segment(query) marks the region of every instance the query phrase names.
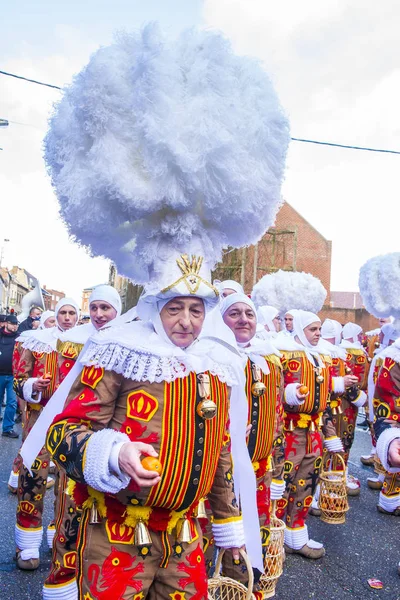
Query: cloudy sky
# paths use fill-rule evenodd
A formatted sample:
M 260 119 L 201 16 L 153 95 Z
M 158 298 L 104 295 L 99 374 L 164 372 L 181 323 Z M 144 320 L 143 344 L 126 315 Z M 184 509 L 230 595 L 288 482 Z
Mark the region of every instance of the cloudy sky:
M 398 34 L 400 23 L 400 5 L 394 0 L 378 3 L 374 0 L 339 0 L 327 3 L 314 0 L 275 2 L 268 0 L 137 0 L 71 0 L 67 3 L 23 0 L 9 5 L 2 17 L 2 35 L 0 39 L 0 69 L 61 86 L 86 64 L 91 53 L 99 46 L 109 44 L 116 29 L 134 29 L 151 20 L 157 20 L 172 36 L 186 26 L 196 25 L 220 29 L 229 37 L 238 53 L 255 55 L 262 59 L 274 82 L 291 122 L 292 136 L 362 146 L 400 150 L 399 134 L 400 66 L 398 58 Z M 0 203 L 0 245 L 4 246 L 3 266 L 24 266 L 49 287 L 60 289 L 80 300 L 82 288 L 108 280 L 108 262 L 99 258 L 93 259 L 70 241 L 57 215 L 57 205 L 42 159 L 42 143 L 52 105 L 59 97 L 60 92 L 0 75 L 0 117 L 10 120 L 10 127 L 0 130 Z M 372 255 L 398 250 L 400 155 L 381 154 L 324 147 L 291 142 L 283 196 L 333 243 L 332 290 L 357 290 L 358 268 Z

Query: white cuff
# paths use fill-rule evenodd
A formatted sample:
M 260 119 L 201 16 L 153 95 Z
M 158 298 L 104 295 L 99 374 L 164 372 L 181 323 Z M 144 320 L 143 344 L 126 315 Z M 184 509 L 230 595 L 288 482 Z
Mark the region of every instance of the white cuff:
M 367 400 L 367 396 L 365 392 L 361 390 L 356 400 L 354 401 L 352 401 L 352 406 L 353 405 L 360 408 L 364 406 Z
M 22 551 L 25 550 L 35 550 L 39 551 L 41 545 L 43 534 L 43 528 L 35 529 L 23 528 L 16 524 L 15 527 L 15 543 L 18 549 Z M 30 558 L 38 558 L 38 556 L 33 556 Z
M 57 584 L 53 585 L 49 584 L 44 584 L 42 591 L 42 600 L 78 600 L 78 590 L 76 578 L 64 584 Z
M 387 496 L 381 491 L 379 495 L 379 499 L 378 504 L 380 506 L 385 510 L 392 513 L 397 509 L 400 508 L 400 494 L 397 494 L 393 496 Z
M 130 477 L 123 473 L 118 478 L 115 474 L 111 473 L 109 464 L 113 446 L 122 442 L 125 443 L 130 441 L 128 435 L 111 429 L 103 429 L 103 430 L 93 433 L 87 443 L 86 450 L 84 472 L 83 472 L 86 483 L 98 491 L 115 494 L 128 486 L 130 481 Z
M 279 480 L 273 480 L 270 486 L 270 499 L 273 500 L 277 500 L 281 499 L 285 491 L 286 486 L 284 481 L 280 482 L 277 481 Z
M 297 389 L 301 386 L 297 383 L 292 383 L 287 385 L 286 385 L 284 393 L 285 397 L 285 402 L 290 406 L 299 406 L 304 403 L 304 399 L 299 399 L 296 394 Z
M 395 473 L 400 472 L 400 467 L 390 467 L 388 463 L 388 452 L 390 443 L 394 440 L 400 438 L 400 429 L 396 427 L 392 427 L 384 430 L 380 435 L 377 441 L 376 451 L 379 458 L 385 470 L 391 473 Z
M 324 444 L 326 448 L 329 452 L 343 452 L 344 450 L 341 439 L 337 436 L 324 440 Z
M 121 442 L 114 444 L 111 450 L 109 461 L 109 467 L 110 471 L 120 478 L 123 473 L 120 468 L 119 463 L 119 457 L 120 451 L 122 447 L 126 442 L 122 440 Z
M 345 390 L 344 377 L 332 377 L 332 389 L 333 393 L 337 394 L 341 394 L 345 392 Z
M 245 543 L 243 524 L 242 519 L 233 521 L 220 524 L 212 523 L 212 529 L 213 535 L 216 546 L 222 548 L 241 548 Z
M 306 524 L 304 526 L 296 528 L 291 528 L 287 526 L 284 531 L 284 541 L 286 545 L 293 549 L 297 550 L 302 548 L 309 540 L 308 529 Z
M 28 378 L 23 385 L 23 397 L 25 401 L 29 402 L 36 403 L 40 402 L 41 397 L 41 393 L 35 400 L 32 396 L 33 394 L 33 385 L 37 380 L 39 378 Z

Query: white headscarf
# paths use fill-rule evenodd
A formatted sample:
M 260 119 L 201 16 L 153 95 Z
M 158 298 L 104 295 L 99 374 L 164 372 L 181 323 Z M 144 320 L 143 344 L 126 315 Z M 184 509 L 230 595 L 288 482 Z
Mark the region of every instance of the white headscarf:
M 47 320 L 48 319 L 52 317 L 55 317 L 55 315 L 54 311 L 49 310 L 42 312 L 40 319 L 40 323 L 38 329 L 45 329 L 45 323 Z
M 362 328 L 358 325 L 354 323 L 350 322 L 349 322 L 344 325 L 342 332 L 342 336 L 343 340 L 347 340 L 352 342 L 355 343 L 359 343 L 358 340 L 358 335 L 362 332 Z
M 61 299 L 60 299 L 56 305 L 55 310 L 55 316 L 57 320 L 58 313 L 61 309 L 63 307 L 67 305 L 69 305 L 73 307 L 76 311 L 77 316 L 79 319 L 79 312 L 80 312 L 78 304 L 71 298 L 66 297 Z
M 255 315 L 257 321 L 258 320 L 256 307 L 251 299 L 246 295 L 244 293 L 238 292 L 221 299 L 220 308 L 222 317 L 228 309 L 234 304 L 239 303 L 244 303 L 250 307 L 253 311 Z
M 321 332 L 321 337 L 324 339 L 329 339 L 334 338 L 334 344 L 339 345 L 341 340 L 341 336 L 342 328 L 341 324 L 337 321 L 332 319 L 325 319 L 322 325 Z
M 273 322 L 273 318 L 274 319 L 279 315 L 279 311 L 275 307 L 267 305 L 264 305 L 259 308 L 257 312 L 258 322 L 263 326 L 267 325 L 270 332 L 276 332 L 276 328 Z
M 234 280 L 225 280 L 223 281 L 218 283 L 218 288 L 221 294 L 222 294 L 223 290 L 227 289 L 231 289 L 238 293 L 244 294 L 244 290 L 241 284 L 240 284 Z
M 111 305 L 117 312 L 117 318 L 121 313 L 122 305 L 120 296 L 116 289 L 109 285 L 103 284 L 95 287 L 92 291 L 89 300 L 89 307 L 91 302 L 98 301 L 104 301 Z
M 321 322 L 319 316 L 309 311 L 297 310 L 293 316 L 293 327 L 294 335 L 297 336 L 301 343 L 306 347 L 310 349 L 315 349 L 316 347 L 311 344 L 308 340 L 304 332 L 304 329 L 311 324 L 315 322 Z
M 381 333 L 383 334 L 382 347 L 385 348 L 388 346 L 390 341 L 395 341 L 399 336 L 399 332 L 395 326 L 391 323 L 385 323 L 381 328 Z

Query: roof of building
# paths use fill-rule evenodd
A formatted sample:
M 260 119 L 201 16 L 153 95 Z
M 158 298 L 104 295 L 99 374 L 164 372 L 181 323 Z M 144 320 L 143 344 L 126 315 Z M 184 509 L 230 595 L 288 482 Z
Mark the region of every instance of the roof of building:
M 339 292 L 331 291 L 330 296 L 330 306 L 335 308 L 358 309 L 364 308 L 363 302 L 361 296 L 359 292 Z

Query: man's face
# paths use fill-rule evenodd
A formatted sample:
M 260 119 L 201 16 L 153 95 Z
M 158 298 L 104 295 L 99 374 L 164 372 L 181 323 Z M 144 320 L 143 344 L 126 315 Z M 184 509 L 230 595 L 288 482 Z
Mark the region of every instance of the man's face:
M 97 330 L 104 326 L 110 321 L 116 318 L 117 312 L 115 308 L 108 303 L 104 301 L 98 300 L 100 301 L 94 301 L 90 303 L 90 318 L 92 323 Z
M 40 318 L 41 314 L 41 310 L 38 308 L 32 308 L 30 312 L 30 316 L 33 320 L 34 319 L 38 317 Z
M 5 324 L 5 331 L 8 333 L 12 333 L 16 332 L 18 328 L 18 324 L 13 323 L 6 321 Z
M 238 293 L 233 289 L 231 288 L 226 288 L 222 290 L 222 297 L 224 297 L 224 298 L 232 294 Z
M 292 332 L 293 330 L 293 317 L 290 313 L 286 313 L 284 318 L 285 322 L 285 326 L 287 331 Z
M 34 330 L 38 329 L 38 328 L 40 324 L 40 320 L 36 320 L 36 319 L 32 321 L 32 329 Z
M 311 345 L 316 346 L 318 343 L 320 339 L 321 335 L 321 323 L 319 322 L 314 322 L 309 325 L 303 330 L 307 340 Z
M 56 319 L 54 316 L 50 316 L 52 317 L 47 318 L 44 323 L 44 328 L 50 328 L 55 326 L 56 324 Z
M 70 305 L 64 305 L 59 311 L 57 317 L 57 322 L 59 327 L 63 330 L 68 330 L 75 326 L 78 320 L 78 316 L 74 307 Z
M 205 316 L 205 310 L 203 301 L 198 298 L 183 297 L 181 298 L 175 298 L 169 301 L 161 310 L 160 316 L 165 332 L 172 343 L 181 348 L 187 348 L 199 335 L 202 328 Z
M 238 343 L 244 344 L 250 341 L 254 336 L 256 332 L 256 327 L 257 323 L 256 316 L 252 308 L 248 305 L 241 302 L 233 304 L 224 314 L 223 319 L 225 323 L 233 332 Z

